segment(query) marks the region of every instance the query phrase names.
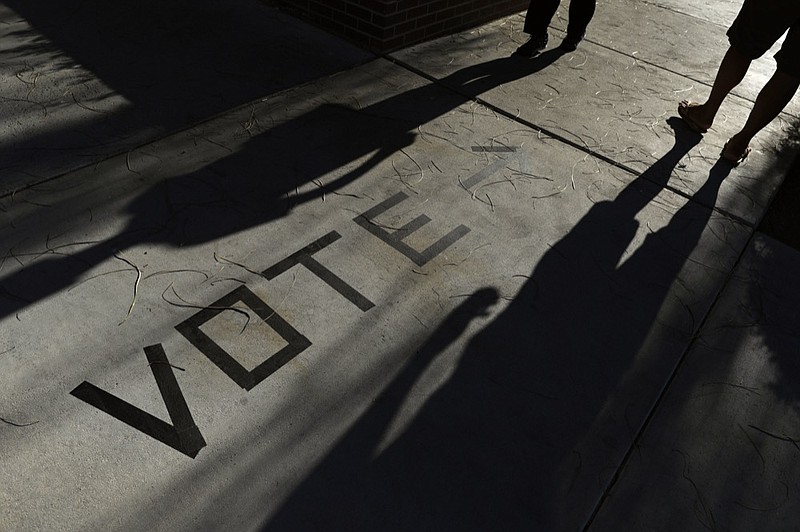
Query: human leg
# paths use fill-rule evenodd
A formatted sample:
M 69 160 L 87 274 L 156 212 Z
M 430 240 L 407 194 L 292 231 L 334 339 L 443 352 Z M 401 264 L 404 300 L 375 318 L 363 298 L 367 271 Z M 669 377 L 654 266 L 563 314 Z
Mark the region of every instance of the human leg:
M 733 88 L 740 83 L 753 60 L 763 55 L 797 18 L 799 4 L 794 0 L 746 0 L 727 33 L 730 42 L 730 46 L 720 66 L 709 96 L 706 102 L 700 104 L 681 101 L 678 110 L 680 115 L 691 128 L 700 133 L 705 133 L 712 124 L 721 104 Z
M 596 0 L 571 0 L 569 10 L 569 19 L 567 31 L 567 37 L 578 41 L 583 38 L 587 27 L 591 20 L 594 14 L 596 6 Z
M 732 161 L 738 160 L 748 150 L 748 146 L 754 136 L 779 115 L 793 97 L 800 86 L 800 77 L 777 70 L 760 92 L 743 128 L 729 140 L 723 153 L 723 157 Z
M 752 138 L 775 118 L 788 105 L 800 86 L 800 64 L 797 60 L 800 55 L 800 8 L 793 13 L 787 13 L 783 15 L 792 15 L 795 19 L 788 32 L 780 50 L 776 55 L 777 67 L 776 71 L 760 92 L 743 128 L 730 139 L 725 151 L 729 154 L 728 159 L 745 152 Z
M 747 72 L 752 61 L 749 57 L 739 51 L 731 45 L 722 61 L 715 79 L 708 99 L 702 104 L 694 104 L 683 100 L 679 105 L 679 113 L 689 125 L 699 133 L 704 133 L 713 123 L 715 117 L 722 103 L 732 89 L 736 87 L 742 80 Z
M 546 48 L 548 41 L 548 37 L 547 28 L 560 3 L 560 0 L 532 0 L 526 13 L 525 23 L 522 31 L 530 35 L 530 39 L 515 51 L 514 55 L 526 57 L 533 57 Z
M 526 14 L 523 32 L 534 38 L 540 37 L 547 34 L 547 29 L 560 4 L 560 0 L 531 0 Z

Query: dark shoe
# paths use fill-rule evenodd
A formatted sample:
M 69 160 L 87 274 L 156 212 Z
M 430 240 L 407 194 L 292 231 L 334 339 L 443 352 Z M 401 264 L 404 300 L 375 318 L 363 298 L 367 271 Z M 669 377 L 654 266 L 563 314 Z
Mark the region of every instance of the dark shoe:
M 560 48 L 568 52 L 571 52 L 576 50 L 583 37 L 584 36 L 573 36 L 567 35 L 560 45 Z
M 513 54 L 518 56 L 531 58 L 535 56 L 545 49 L 548 43 L 548 36 L 546 33 L 542 36 L 538 37 L 531 37 L 529 41 L 520 46 Z

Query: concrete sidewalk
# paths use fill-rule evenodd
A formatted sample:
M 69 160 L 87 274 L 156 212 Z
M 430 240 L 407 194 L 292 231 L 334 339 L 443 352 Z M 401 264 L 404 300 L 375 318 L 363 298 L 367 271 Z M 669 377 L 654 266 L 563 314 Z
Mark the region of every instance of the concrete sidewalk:
M 250 0 L 240 0 L 221 12 L 215 2 L 201 3 L 196 24 L 180 24 L 180 34 L 196 40 L 157 63 L 165 73 L 189 63 L 184 73 L 139 84 L 140 75 L 159 54 L 128 54 L 134 73 L 73 40 L 48 10 L 5 1 L 3 43 L 3 85 L 16 86 L 4 143 L 0 281 L 0 528 L 4 530 L 792 530 L 798 521 L 797 396 L 800 253 L 755 231 L 796 152 L 791 139 L 798 103 L 758 137 L 753 155 L 738 169 L 716 162 L 721 146 L 743 121 L 773 62 L 764 57 L 724 107 L 720 121 L 701 139 L 675 117 L 679 99 L 704 97 L 725 48 L 725 31 L 738 3 L 608 0 L 600 4 L 586 41 L 571 55 L 552 48 L 531 61 L 508 57 L 523 39 L 521 14 L 378 59 Z M 168 50 L 177 16 L 152 18 L 156 3 L 129 10 L 151 33 L 146 50 Z M 284 45 L 269 59 L 270 75 L 253 68 L 266 59 L 244 52 L 269 34 Z M 72 16 L 82 24 L 115 15 L 78 9 Z M 564 27 L 564 7 L 550 32 L 555 47 Z M 74 95 L 86 86 L 99 91 L 90 104 Z M 245 20 L 250 30 L 231 43 L 232 30 Z

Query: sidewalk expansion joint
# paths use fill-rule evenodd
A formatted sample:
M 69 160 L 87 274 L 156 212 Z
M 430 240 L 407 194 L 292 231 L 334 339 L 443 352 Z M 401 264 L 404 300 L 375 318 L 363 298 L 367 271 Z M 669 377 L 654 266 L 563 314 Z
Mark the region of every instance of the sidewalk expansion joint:
M 338 71 L 327 74 L 299 84 L 272 92 L 189 123 L 185 125 L 163 131 L 130 147 L 111 152 L 98 159 L 70 168 L 52 176 L 46 177 L 42 176 L 37 180 L 7 191 L 0 192 L 0 199 L 11 198 L 16 194 L 63 178 L 71 174 L 102 163 L 123 155 L 132 153 L 154 143 L 160 142 L 173 136 L 181 134 L 230 114 L 240 111 L 279 96 L 339 75 L 343 73 L 360 67 L 378 58 L 377 54 L 358 63 Z
M 520 117 L 479 97 L 474 96 L 453 87 L 405 62 L 386 54 L 383 58 L 425 79 L 487 108 L 501 115 L 518 124 L 550 137 L 557 141 L 567 145 L 621 170 L 635 177 L 640 177 L 642 173 L 629 166 L 590 148 L 586 145 L 572 140 L 565 136 L 531 122 Z M 756 225 L 739 216 L 719 207 L 713 206 L 711 210 L 729 218 L 736 222 L 755 229 Z M 669 185 L 659 185 L 664 189 L 691 202 L 696 202 L 691 194 Z
M 644 4 L 668 11 L 684 16 L 686 16 L 702 22 L 705 24 L 708 24 L 727 29 L 727 26 L 722 24 L 717 23 L 680 10 L 676 9 L 673 7 L 658 2 L 654 2 L 647 0 L 639 0 Z
M 710 83 L 693 78 L 681 72 L 676 71 L 658 64 L 631 55 L 589 39 L 583 39 L 587 42 L 598 47 L 628 58 L 636 62 L 644 64 L 657 69 L 661 71 L 669 73 L 706 87 L 710 89 L 712 86 Z M 754 105 L 755 100 L 738 94 L 734 89 L 730 94 L 730 98 L 735 98 L 748 103 L 750 106 Z M 795 119 L 800 117 L 800 115 L 796 115 L 784 110 L 781 111 L 780 116 L 790 117 Z
M 755 228 L 750 234 L 724 280 L 721 284 L 706 312 L 690 339 L 672 371 L 637 432 L 632 442 L 602 493 L 582 532 L 590 532 L 591 527 L 631 458 L 634 452 L 640 445 L 645 433 L 651 424 L 656 414 L 664 400 L 672 384 L 684 365 L 689 354 L 700 338 L 707 322 L 714 313 L 720 299 L 728 287 L 736 271 L 754 240 L 756 233 Z
M 588 532 L 613 487 L 618 480 L 634 451 L 639 445 L 644 434 L 654 417 L 687 357 L 698 340 L 705 325 L 716 307 L 720 297 L 730 282 L 738 266 L 741 262 L 754 237 L 756 225 L 736 215 L 718 207 L 711 207 L 712 210 L 752 229 L 746 243 L 716 294 L 710 306 L 674 367 L 669 377 L 649 411 L 631 444 L 598 501 L 583 530 Z M 386 54 L 386 59 L 428 80 L 484 106 L 501 115 L 519 124 L 532 129 L 611 165 L 638 178 L 642 174 L 630 167 L 562 135 L 523 119 L 478 97 L 471 96 L 406 63 Z M 663 188 L 689 201 L 695 201 L 690 194 L 668 185 Z

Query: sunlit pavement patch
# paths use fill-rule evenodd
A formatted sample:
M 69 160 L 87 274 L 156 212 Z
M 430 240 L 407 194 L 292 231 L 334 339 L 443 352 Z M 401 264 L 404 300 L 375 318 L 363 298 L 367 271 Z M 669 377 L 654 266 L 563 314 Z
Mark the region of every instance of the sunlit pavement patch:
M 709 90 L 702 80 L 712 80 L 728 42 L 694 42 L 679 39 L 688 20 L 697 33 L 708 26 L 724 37 L 724 30 L 689 16 L 643 3 L 632 10 L 611 4 L 599 7 L 595 40 L 590 33 L 575 53 L 566 54 L 557 47 L 559 35 L 552 29 L 553 45 L 534 59 L 508 57 L 527 36 L 521 32 L 523 17 L 512 17 L 474 30 L 422 44 L 393 54 L 397 59 L 437 79 L 457 91 L 475 97 L 587 151 L 639 173 L 656 162 L 672 133 L 664 128 L 665 119 L 677 116 L 678 101 L 687 98 L 703 101 Z M 756 138 L 754 155 L 722 184 L 716 207 L 753 224 L 757 223 L 789 166 L 797 146 L 786 145 L 786 134 L 797 129 L 791 127 L 792 115 L 784 114 Z M 727 140 L 743 125 L 756 94 L 774 68 L 769 56 L 754 63 L 748 84 L 727 100 L 713 128 L 676 168 L 669 185 L 692 196 L 700 188 Z M 711 71 L 699 78 L 695 70 L 684 71 L 702 49 L 705 60 L 715 45 L 720 52 L 701 66 Z M 666 28 L 648 38 L 655 20 Z M 611 26 L 611 20 L 632 26 L 628 28 Z M 668 49 L 669 58 L 652 54 Z M 630 28 L 641 26 L 641 34 Z M 798 108 L 790 105 L 789 113 Z

